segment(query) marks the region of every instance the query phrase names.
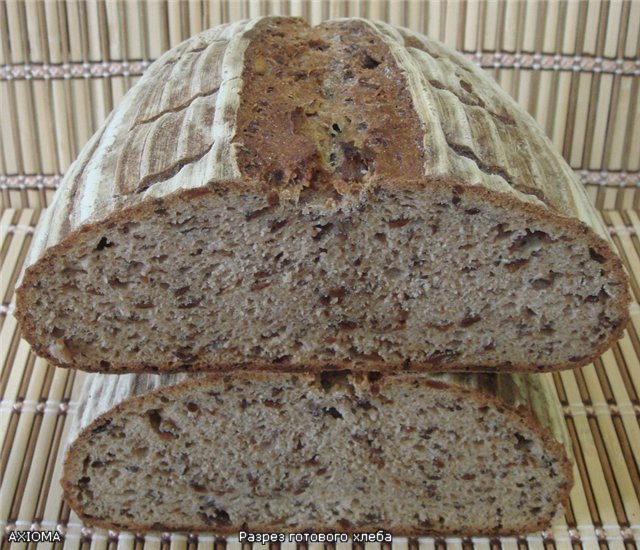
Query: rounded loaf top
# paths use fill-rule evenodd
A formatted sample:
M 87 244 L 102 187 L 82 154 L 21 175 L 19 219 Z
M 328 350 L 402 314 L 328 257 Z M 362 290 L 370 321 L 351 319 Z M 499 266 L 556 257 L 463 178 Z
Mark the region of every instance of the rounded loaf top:
M 153 63 L 83 150 L 66 175 L 35 236 L 18 298 L 18 319 L 35 350 L 57 364 L 109 371 L 251 368 L 292 369 L 358 366 L 365 369 L 478 370 L 556 368 L 585 364 L 620 335 L 627 320 L 628 287 L 620 263 L 606 241 L 608 237 L 582 187 L 532 119 L 480 69 L 445 45 L 403 28 L 363 19 L 330 20 L 312 28 L 299 18 L 267 17 L 219 26 L 185 41 Z M 569 316 L 574 323 L 562 328 L 560 320 Z
M 379 178 L 446 179 L 460 184 L 482 186 L 569 216 L 584 217 L 591 222 L 585 194 L 565 184 L 574 174 L 533 121 L 495 82 L 462 55 L 442 44 L 405 28 L 359 18 L 341 19 L 310 27 L 301 18 L 265 17 L 215 27 L 186 40 L 153 63 L 83 150 L 65 178 L 55 208 L 64 208 L 70 220 L 47 238 L 50 246 L 88 221 L 104 219 L 109 213 L 152 197 L 162 197 L 179 190 L 202 187 L 220 180 L 254 179 L 286 196 L 298 197 L 303 189 L 330 180 L 339 195 L 354 193 Z

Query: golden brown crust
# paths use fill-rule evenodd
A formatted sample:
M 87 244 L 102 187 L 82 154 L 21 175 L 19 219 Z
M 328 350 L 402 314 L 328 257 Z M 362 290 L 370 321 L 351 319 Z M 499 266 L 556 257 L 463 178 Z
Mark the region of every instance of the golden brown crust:
M 520 422 L 539 436 L 545 449 L 559 460 L 562 466 L 563 476 L 566 481 L 562 493 L 557 495 L 557 503 L 563 507 L 568 505 L 570 492 L 573 485 L 573 467 L 566 454 L 570 443 L 565 430 L 541 415 L 549 413 L 546 409 L 555 405 L 535 403 L 537 398 L 527 394 L 527 403 L 521 403 L 522 397 L 512 393 L 512 375 L 486 375 L 478 382 L 466 377 L 454 378 L 454 382 L 446 380 L 446 376 L 434 379 L 427 377 L 405 377 L 401 375 L 381 376 L 376 383 L 380 386 L 397 383 L 416 384 L 446 390 L 467 400 L 474 401 L 478 407 L 495 407 L 516 424 Z M 129 524 L 123 525 L 101 518 L 96 518 L 83 513 L 80 503 L 73 497 L 75 491 L 67 476 L 73 457 L 74 448 L 91 437 L 92 430 L 98 428 L 131 406 L 135 399 L 135 410 L 145 410 L 156 395 L 161 395 L 166 399 L 176 398 L 186 388 L 195 388 L 207 381 L 218 381 L 227 378 L 219 372 L 200 376 L 186 378 L 173 385 L 160 385 L 151 391 L 140 395 L 118 396 L 116 404 L 83 426 L 79 435 L 66 450 L 61 482 L 65 499 L 82 520 L 96 527 L 108 529 L 123 529 L 139 532 L 158 530 L 168 531 L 211 532 L 211 528 L 202 528 L 194 524 L 190 526 L 176 525 L 167 522 L 160 525 Z M 507 536 L 531 532 L 549 527 L 553 517 L 524 520 L 522 525 L 511 530 L 497 529 L 482 531 L 473 531 L 463 528 L 454 532 L 399 525 L 374 525 L 354 528 L 331 525 L 313 525 L 298 527 L 290 532 L 340 532 L 353 533 L 373 531 L 382 528 L 396 536 L 444 536 L 448 535 L 465 536 Z M 237 535 L 240 529 L 250 532 L 282 532 L 283 526 L 273 525 L 243 524 L 216 528 L 215 535 Z M 267 373 L 254 372 L 237 374 L 237 376 L 249 376 L 253 381 L 267 380 L 271 375 Z

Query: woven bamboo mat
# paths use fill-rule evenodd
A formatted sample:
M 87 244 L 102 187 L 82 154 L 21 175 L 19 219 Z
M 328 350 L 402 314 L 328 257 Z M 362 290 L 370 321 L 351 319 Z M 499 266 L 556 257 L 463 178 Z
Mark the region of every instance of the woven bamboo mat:
M 640 218 L 637 210 L 604 211 L 603 217 L 632 278 L 632 321 L 623 339 L 593 364 L 578 370 L 546 375 L 553 376 L 558 397 L 564 409 L 567 426 L 572 438 L 576 460 L 574 467 L 575 486 L 565 516 L 557 519 L 550 531 L 500 539 L 402 539 L 394 539 L 393 548 L 400 550 L 497 550 L 502 548 L 510 550 L 593 549 L 636 550 L 640 545 L 640 306 Z M 5 530 L 1 545 L 21 548 L 27 545 L 7 543 L 7 535 L 12 530 L 58 530 L 65 540 L 52 546 L 60 548 L 140 548 L 239 550 L 250 550 L 231 538 L 227 542 L 204 536 L 158 534 L 143 536 L 87 528 L 63 502 L 59 482 L 62 452 L 85 374 L 50 366 L 31 352 L 27 343 L 21 339 L 12 312 L 14 287 L 41 211 L 34 209 L 5 209 L 0 216 L 0 367 L 0 476 L 0 526 Z M 389 550 L 389 544 L 354 545 L 353 550 Z M 282 544 L 282 550 L 302 550 L 302 545 L 290 544 Z M 303 550 L 328 550 L 322 545 L 311 544 Z M 351 544 L 338 544 L 336 550 L 351 550 Z
M 458 49 L 489 72 L 534 117 L 574 169 L 603 215 L 633 280 L 632 322 L 623 338 L 594 365 L 552 376 L 575 447 L 575 484 L 569 508 L 550 531 L 505 539 L 394 539 L 393 547 L 403 550 L 499 550 L 604 548 L 631 550 L 640 546 L 640 203 L 640 0 L 587 1 L 363 0 L 0 0 L 0 431 L 0 526 L 5 530 L 0 547 L 24 548 L 36 545 L 8 544 L 6 534 L 13 529 L 56 529 L 64 535 L 64 543 L 40 546 L 96 548 L 209 548 L 217 550 L 249 550 L 236 541 L 184 535 L 146 536 L 87 529 L 61 500 L 60 459 L 84 374 L 51 367 L 33 355 L 17 332 L 16 322 L 11 314 L 14 285 L 42 207 L 48 206 L 64 172 L 85 142 L 154 59 L 189 36 L 217 24 L 265 14 L 301 15 L 313 24 L 334 17 L 363 16 L 413 28 Z M 320 545 L 283 544 L 281 550 L 330 550 Z M 387 545 L 355 545 L 353 550 L 390 550 Z M 338 544 L 336 550 L 351 550 L 351 545 Z

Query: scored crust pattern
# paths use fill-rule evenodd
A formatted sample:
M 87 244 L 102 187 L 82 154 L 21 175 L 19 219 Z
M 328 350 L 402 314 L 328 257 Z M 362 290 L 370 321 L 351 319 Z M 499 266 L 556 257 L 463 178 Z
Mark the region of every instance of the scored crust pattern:
M 69 171 L 51 211 L 51 231 L 38 235 L 28 262 L 33 263 L 47 246 L 55 244 L 80 226 L 149 197 L 161 197 L 181 189 L 202 187 L 217 179 L 242 178 L 235 156 L 244 144 L 236 137 L 237 97 L 243 87 L 244 55 L 259 30 L 268 32 L 275 24 L 291 25 L 291 19 L 271 17 L 218 27 L 199 35 L 178 46 L 154 63 L 84 150 Z M 326 26 L 326 35 L 342 28 L 365 28 L 391 51 L 397 68 L 404 77 L 422 128 L 425 153 L 422 176 L 453 179 L 467 185 L 478 185 L 516 196 L 520 200 L 545 205 L 561 215 L 577 216 L 597 229 L 600 236 L 607 237 L 581 186 L 529 117 L 514 107 L 514 102 L 469 61 L 445 47 L 408 30 L 363 20 L 346 20 Z M 313 34 L 314 28 L 306 26 L 299 33 Z M 570 186 L 556 184 L 561 180 L 570 180 Z M 375 178 L 374 174 L 363 177 L 364 181 Z

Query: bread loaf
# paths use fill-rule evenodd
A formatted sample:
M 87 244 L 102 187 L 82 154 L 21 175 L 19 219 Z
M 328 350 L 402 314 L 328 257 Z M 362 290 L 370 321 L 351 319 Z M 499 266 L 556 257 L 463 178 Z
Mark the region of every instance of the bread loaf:
M 384 529 L 395 534 L 518 535 L 547 527 L 560 504 L 566 500 L 572 483 L 571 468 L 562 443 L 568 441 L 557 399 L 549 391 L 550 378 L 533 375 L 455 375 L 348 373 L 342 370 L 315 374 L 277 373 L 249 373 L 185 375 L 90 375 L 78 412 L 64 466 L 64 497 L 84 521 L 100 527 L 133 530 L 188 530 L 237 535 L 240 529 L 251 532 L 321 531 L 356 532 Z
M 220 26 L 191 38 L 157 60 L 127 95 L 72 165 L 37 231 L 17 299 L 17 315 L 26 338 L 40 355 L 57 365 L 109 372 L 226 370 L 250 365 L 255 369 L 437 370 L 548 370 L 580 366 L 592 360 L 620 336 L 628 318 L 628 283 L 603 226 L 578 181 L 531 118 L 476 66 L 444 45 L 405 29 L 360 19 L 329 21 L 313 28 L 296 18 L 269 17 Z

